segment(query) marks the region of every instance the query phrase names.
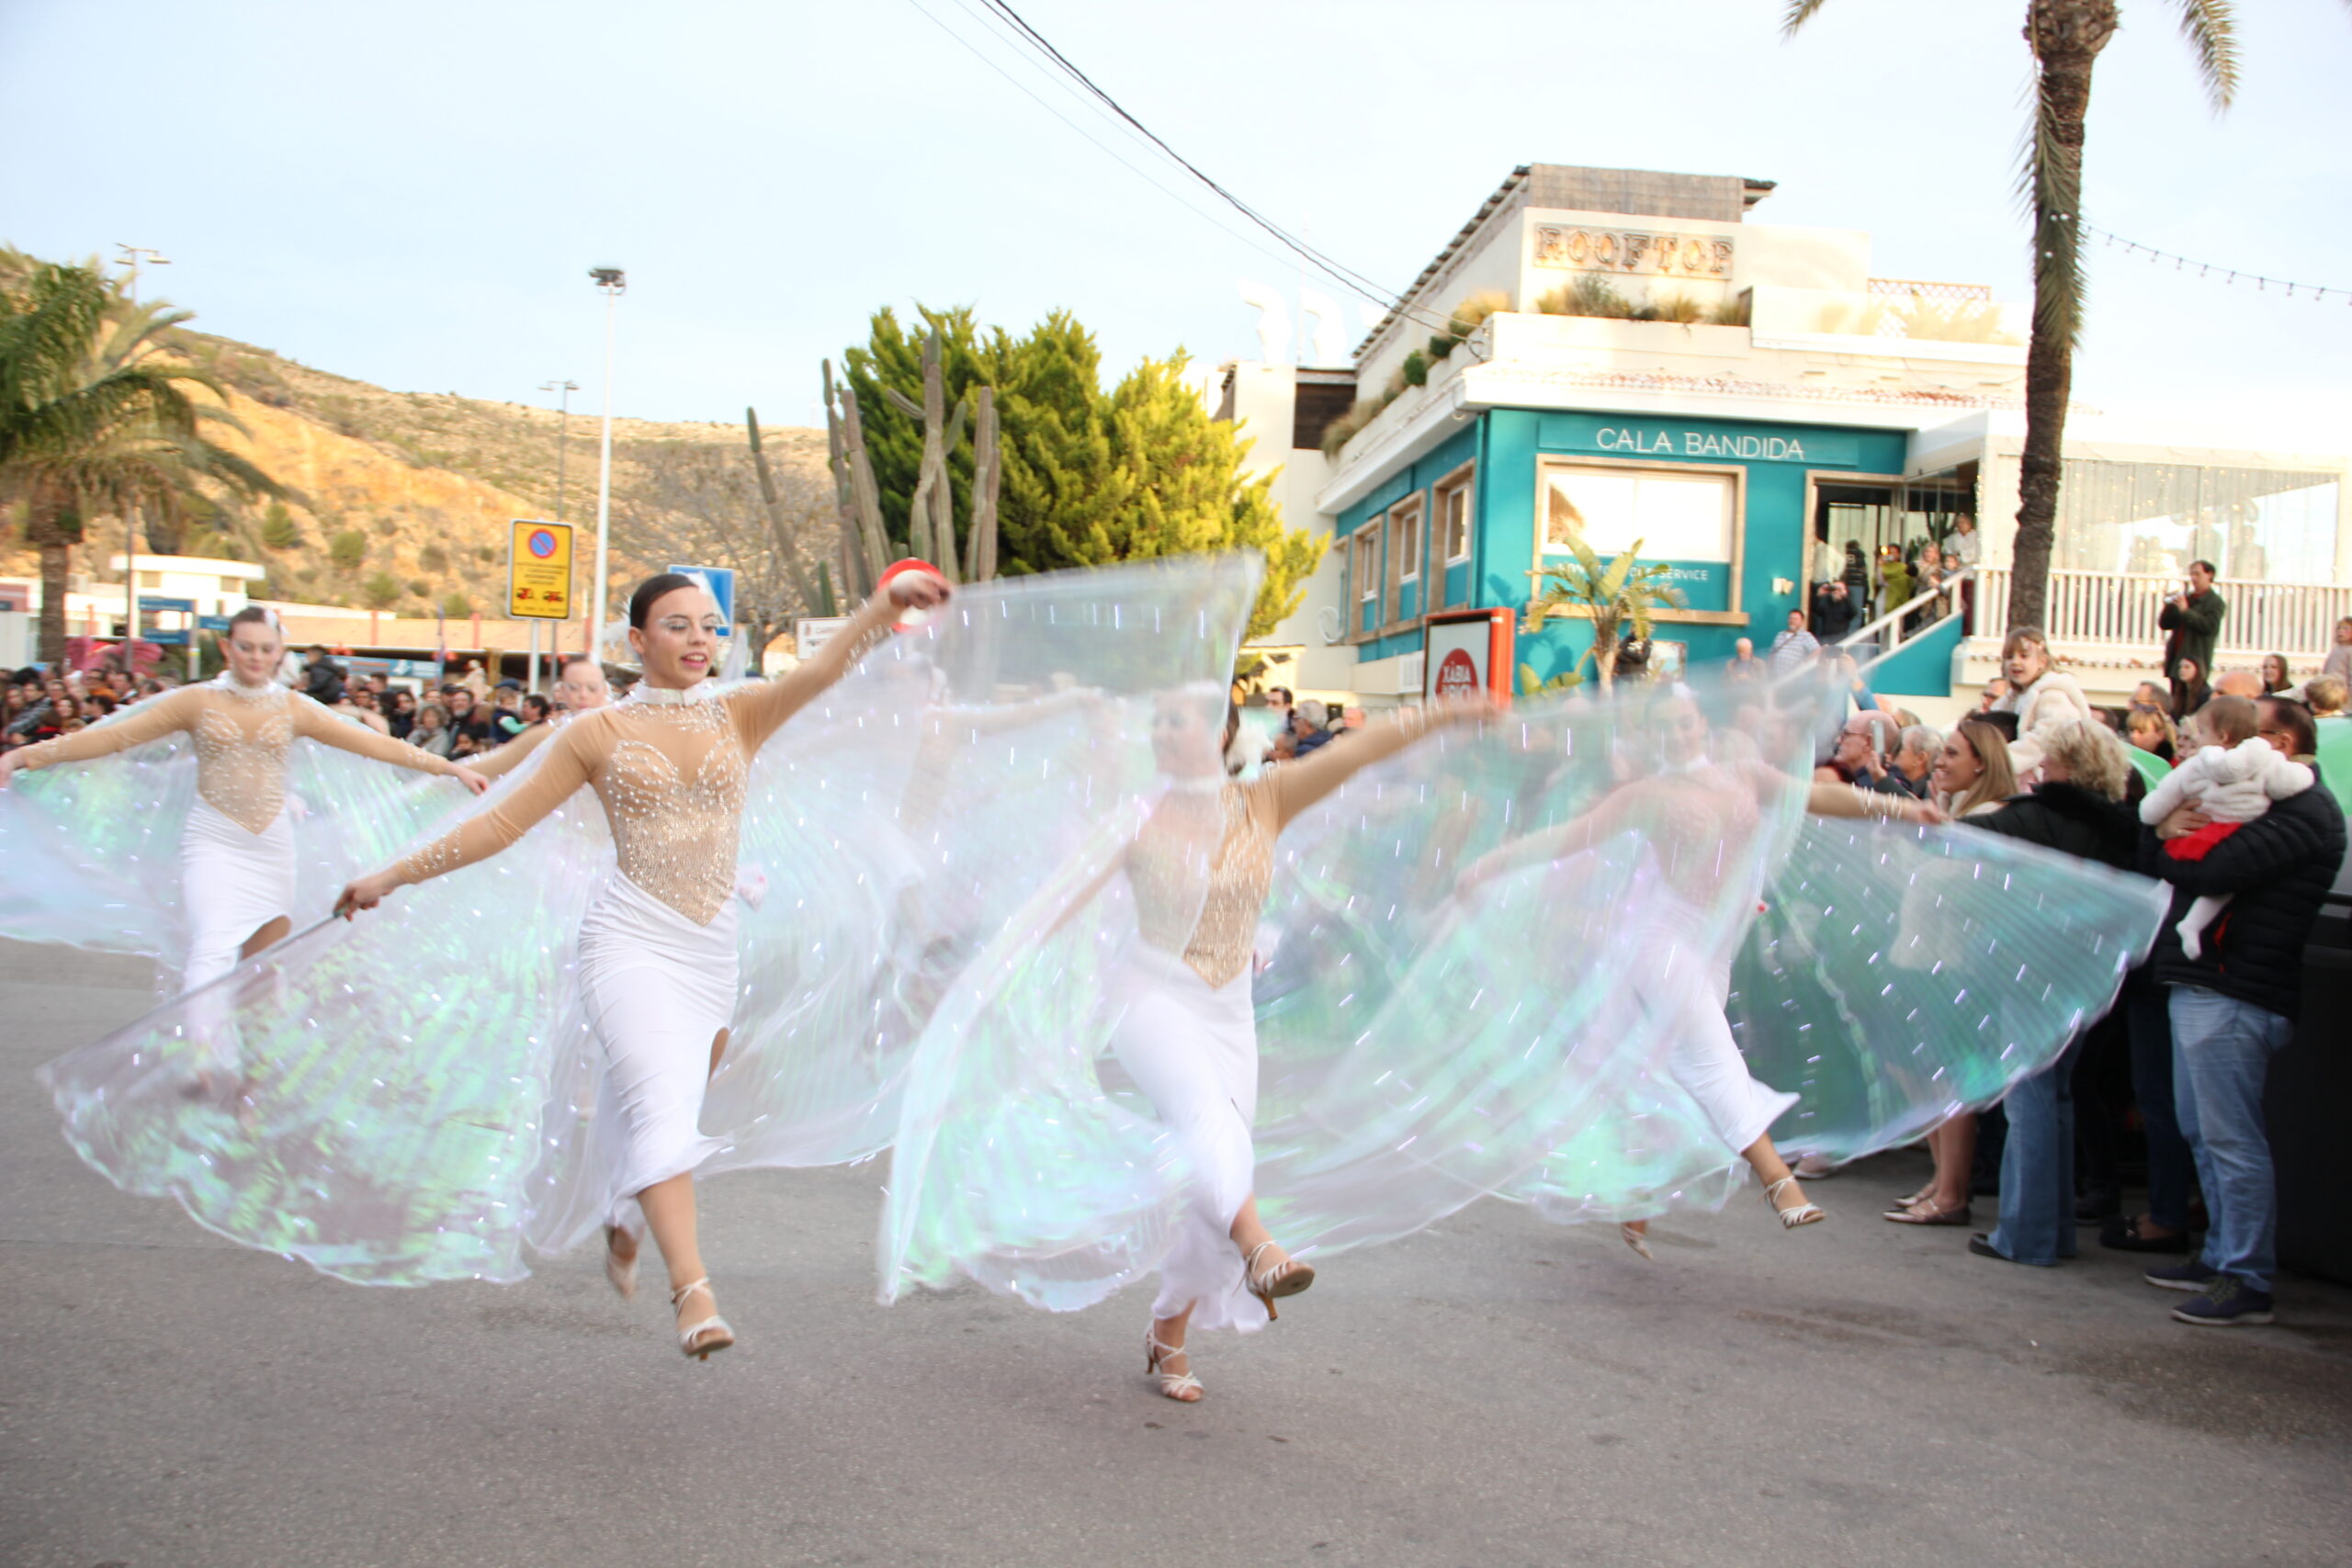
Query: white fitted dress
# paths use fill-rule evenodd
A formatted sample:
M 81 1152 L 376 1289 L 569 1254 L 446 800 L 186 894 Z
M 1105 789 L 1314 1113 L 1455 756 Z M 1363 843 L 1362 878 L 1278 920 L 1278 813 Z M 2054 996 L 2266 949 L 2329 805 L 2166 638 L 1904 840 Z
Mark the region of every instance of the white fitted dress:
M 396 869 L 401 883 L 416 883 L 482 859 L 507 846 L 584 785 L 594 790 L 612 831 L 616 864 L 580 923 L 577 979 L 582 1008 L 605 1055 L 589 1156 L 607 1224 L 636 1226 L 638 1193 L 695 1168 L 728 1145 L 701 1133 L 700 1122 L 716 1037 L 729 1026 L 739 992 L 735 893 L 740 829 L 751 756 L 790 712 L 791 694 L 778 682 L 718 693 L 708 681 L 685 692 L 641 686 L 626 700 L 571 720 L 546 740 L 535 769 L 496 805 L 402 858 Z

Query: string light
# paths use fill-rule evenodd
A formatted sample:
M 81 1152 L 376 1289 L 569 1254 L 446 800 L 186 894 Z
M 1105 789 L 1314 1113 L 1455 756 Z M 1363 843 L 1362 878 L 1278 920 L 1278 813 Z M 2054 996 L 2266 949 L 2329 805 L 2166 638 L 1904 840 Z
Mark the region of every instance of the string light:
M 2273 284 L 2280 288 L 2289 299 L 2307 296 L 2316 302 L 2323 302 L 2329 294 L 2343 298 L 2347 305 L 2352 305 L 2352 288 L 2316 286 L 2272 277 L 2189 258 L 2133 241 L 2086 223 L 2079 225 L 2083 233 L 2100 237 L 2108 247 L 2122 246 L 2128 255 L 2144 254 L 2152 265 L 2165 260 L 2174 261 L 2177 272 L 2185 272 L 2188 266 L 2198 266 L 2200 279 L 2221 274 L 2224 282 L 2233 286 L 2243 279 L 2256 282 L 2258 292 L 2267 292 Z

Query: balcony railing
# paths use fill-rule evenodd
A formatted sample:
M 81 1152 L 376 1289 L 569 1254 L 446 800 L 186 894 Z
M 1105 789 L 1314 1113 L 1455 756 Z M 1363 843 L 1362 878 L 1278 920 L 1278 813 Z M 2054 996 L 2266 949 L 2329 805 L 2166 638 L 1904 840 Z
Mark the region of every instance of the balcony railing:
M 2182 590 L 2180 578 L 2054 570 L 2050 575 L 2044 629 L 2054 652 L 2080 662 L 2153 666 L 2160 662 L 2165 635 L 2157 623 L 2165 601 Z M 2254 665 L 2265 653 L 2282 652 L 2298 676 L 2315 671 L 2334 640 L 2336 621 L 2352 615 L 2352 585 L 2219 580 L 2215 586 L 2228 605 L 2215 649 L 2217 665 Z M 2008 625 L 2012 571 L 2007 568 L 1980 569 L 1973 626 L 1979 638 L 1996 642 Z

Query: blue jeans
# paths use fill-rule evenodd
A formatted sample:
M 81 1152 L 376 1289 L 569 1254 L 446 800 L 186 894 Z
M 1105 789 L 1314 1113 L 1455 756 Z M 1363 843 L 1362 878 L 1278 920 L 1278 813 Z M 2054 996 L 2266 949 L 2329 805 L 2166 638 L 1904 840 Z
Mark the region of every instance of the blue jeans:
M 2003 1101 L 2008 1128 L 2000 1167 L 1997 1224 L 1988 1238 L 1990 1246 L 2014 1262 L 2045 1267 L 2076 1255 L 2072 1075 L 2081 1043 L 2077 1039 L 2052 1065 L 2017 1082 Z
M 2270 1059 L 2292 1037 L 2291 1021 L 2267 1010 L 2199 987 L 2176 986 L 2169 1000 L 2175 1046 L 2175 1101 L 2180 1127 L 2192 1151 L 2211 1221 L 2201 1258 L 2205 1266 L 2267 1293 L 2275 1269 L 2276 1197 L 2274 1171 L 2264 1119 L 2264 1093 Z
M 2132 1089 L 2142 1119 L 2146 1145 L 2150 1221 L 2170 1231 L 2182 1232 L 2188 1228 L 2189 1202 L 2196 1172 L 2193 1156 L 2181 1133 L 2175 1107 L 2174 1052 L 2170 1010 L 2173 987 L 2158 986 L 2143 970 L 2136 971 L 2126 984 L 2124 995 L 2130 1042 Z

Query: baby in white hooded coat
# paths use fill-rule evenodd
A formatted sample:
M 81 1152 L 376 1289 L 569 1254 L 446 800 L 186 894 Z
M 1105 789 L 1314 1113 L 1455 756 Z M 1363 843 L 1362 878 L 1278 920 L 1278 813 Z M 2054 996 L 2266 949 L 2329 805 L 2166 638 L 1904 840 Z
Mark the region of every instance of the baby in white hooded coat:
M 2178 860 L 2201 860 L 2214 845 L 2266 813 L 2272 803 L 2309 789 L 2315 780 L 2312 770 L 2283 756 L 2253 732 L 2254 705 L 2238 698 L 2220 698 L 2198 713 L 2190 722 L 2199 748 L 2156 785 L 2144 799 L 2140 811 L 2143 823 L 2157 825 L 2183 805 L 2195 805 L 2209 820 L 2208 826 L 2165 842 L 2165 854 Z M 2204 895 L 2194 900 L 2177 927 L 2186 955 L 2194 961 L 2202 955 L 2203 935 L 2230 902 L 2227 895 Z

